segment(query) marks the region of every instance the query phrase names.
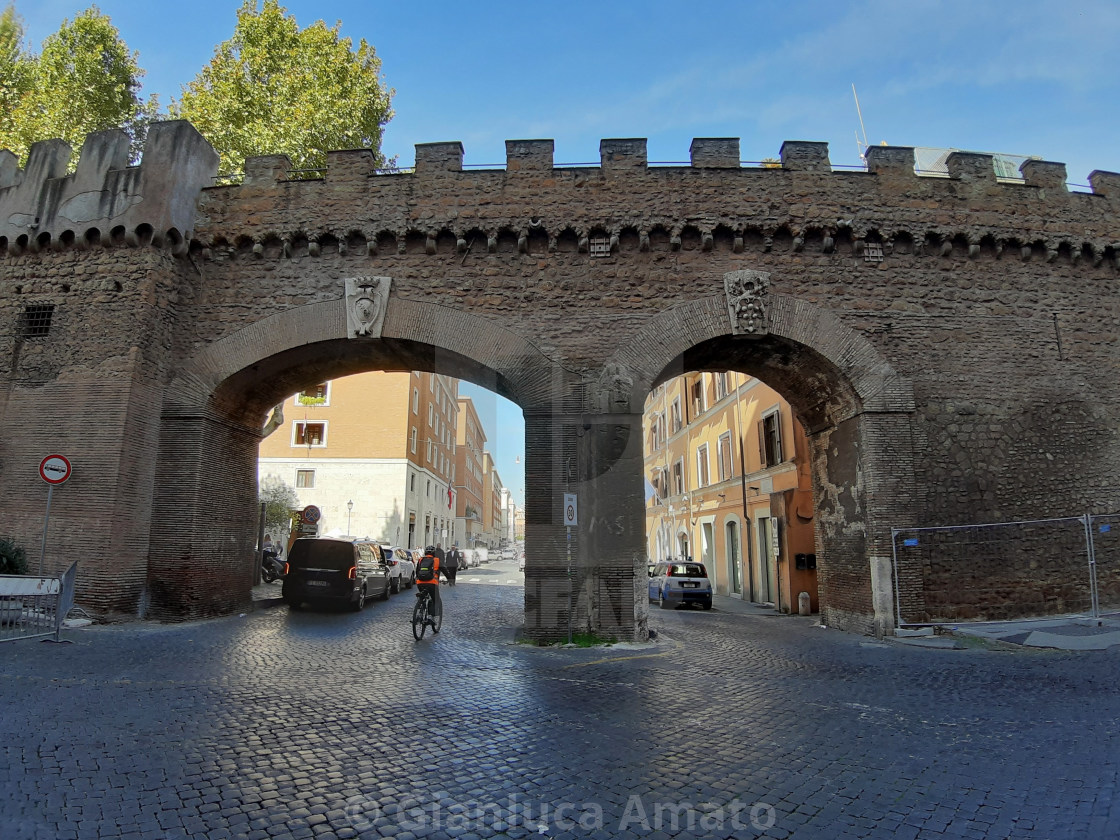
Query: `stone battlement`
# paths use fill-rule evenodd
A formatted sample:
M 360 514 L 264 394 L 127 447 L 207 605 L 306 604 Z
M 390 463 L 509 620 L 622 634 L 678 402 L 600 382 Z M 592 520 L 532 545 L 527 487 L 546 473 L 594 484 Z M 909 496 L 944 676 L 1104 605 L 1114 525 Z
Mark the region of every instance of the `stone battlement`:
M 31 147 L 26 168 L 20 170 L 14 153 L 0 150 L 0 250 L 15 254 L 44 249 L 146 239 L 184 252 L 194 226 L 198 193 L 217 173 L 218 156 L 203 137 L 186 121 L 154 123 L 149 129 L 140 166 L 128 166 L 129 140 L 125 132 L 114 129 L 89 134 L 84 142 L 75 173 L 66 174 L 72 150 L 63 140 L 41 141 Z

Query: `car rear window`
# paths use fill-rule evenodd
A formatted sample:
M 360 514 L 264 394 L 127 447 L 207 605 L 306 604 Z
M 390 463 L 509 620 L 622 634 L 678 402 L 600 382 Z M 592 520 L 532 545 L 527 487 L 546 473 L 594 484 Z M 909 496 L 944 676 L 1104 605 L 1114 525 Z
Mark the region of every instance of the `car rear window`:
M 707 576 L 705 568 L 702 564 L 673 564 L 668 568 L 667 576 L 678 577 L 691 577 L 706 578 Z
M 288 562 L 294 568 L 304 569 L 309 568 L 324 568 L 336 570 L 345 570 L 354 565 L 354 548 L 352 543 L 326 540 L 297 540 L 293 545 L 289 554 Z

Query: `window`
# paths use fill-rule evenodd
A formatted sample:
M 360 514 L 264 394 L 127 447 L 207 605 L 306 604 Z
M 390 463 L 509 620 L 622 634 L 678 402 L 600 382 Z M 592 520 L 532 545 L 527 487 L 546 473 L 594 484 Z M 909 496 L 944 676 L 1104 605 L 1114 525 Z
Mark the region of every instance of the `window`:
M 708 446 L 705 444 L 697 448 L 697 487 L 704 487 L 709 484 L 708 453 Z
M 429 437 L 426 441 L 426 460 L 430 463 L 432 460 L 432 456 L 433 448 L 432 441 Z
M 715 388 L 717 400 L 722 399 L 730 393 L 729 376 L 728 372 L 723 372 L 715 374 Z
M 315 484 L 314 485 L 315 470 L 296 470 L 296 488 L 314 488 Z
M 706 407 L 706 397 L 704 385 L 703 374 L 701 378 L 694 382 L 691 386 L 692 407 L 694 416 L 702 414 Z
M 660 498 L 663 500 L 667 499 L 669 492 L 669 472 L 667 468 L 663 468 L 660 473 L 659 487 L 660 493 Z
M 719 473 L 719 479 L 721 482 L 733 477 L 734 473 L 732 454 L 731 437 L 730 433 L 726 433 L 720 436 L 718 443 Z
M 412 427 L 410 434 L 410 450 L 414 455 L 417 451 L 417 447 L 418 431 L 416 427 Z
M 21 325 L 21 333 L 24 338 L 42 337 L 48 335 L 52 325 L 53 315 L 55 304 L 32 304 L 26 306 L 22 314 Z
M 311 406 L 318 405 L 329 405 L 329 383 L 321 383 L 302 391 L 296 395 L 296 403 L 299 405 Z
M 426 484 L 426 498 L 431 498 L 431 481 L 427 479 Z
M 428 406 L 428 423 L 430 427 L 434 425 L 434 408 L 433 404 L 429 403 Z
M 672 467 L 672 485 L 674 495 L 681 495 L 684 491 L 683 464 L 683 459 L 676 462 Z
M 783 461 L 783 456 L 781 434 L 781 418 L 779 410 L 775 410 L 763 417 L 759 424 L 761 462 L 763 467 L 770 467 L 779 464 Z
M 418 414 L 419 396 L 419 389 L 414 387 L 412 394 L 412 413 Z
M 416 474 L 412 473 L 410 476 L 410 489 L 409 487 L 410 492 L 415 492 L 415 486 Z
M 682 418 L 680 399 L 676 397 L 671 406 L 671 433 L 676 433 L 680 431 L 683 425 Z
M 326 447 L 326 439 L 327 423 L 323 421 L 316 422 L 296 421 L 293 425 L 293 446 Z

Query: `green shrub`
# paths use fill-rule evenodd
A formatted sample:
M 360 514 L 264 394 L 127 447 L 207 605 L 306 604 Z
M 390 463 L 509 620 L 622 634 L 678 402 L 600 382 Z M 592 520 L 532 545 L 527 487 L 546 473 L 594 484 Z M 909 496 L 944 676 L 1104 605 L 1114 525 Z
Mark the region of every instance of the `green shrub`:
M 27 574 L 27 564 L 24 549 L 9 537 L 0 537 L 0 574 L 7 575 L 22 575 Z

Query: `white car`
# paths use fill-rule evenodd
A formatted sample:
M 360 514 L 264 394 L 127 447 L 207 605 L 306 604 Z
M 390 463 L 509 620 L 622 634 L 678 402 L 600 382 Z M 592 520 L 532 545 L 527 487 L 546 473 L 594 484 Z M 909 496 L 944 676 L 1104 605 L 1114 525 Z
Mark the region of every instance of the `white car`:
M 525 571 L 526 561 L 525 556 L 521 555 L 518 565 L 518 569 L 521 573 Z
M 414 585 L 416 578 L 416 566 L 410 554 L 407 550 L 387 545 L 379 545 L 383 560 L 389 571 L 390 592 L 397 593 Z

